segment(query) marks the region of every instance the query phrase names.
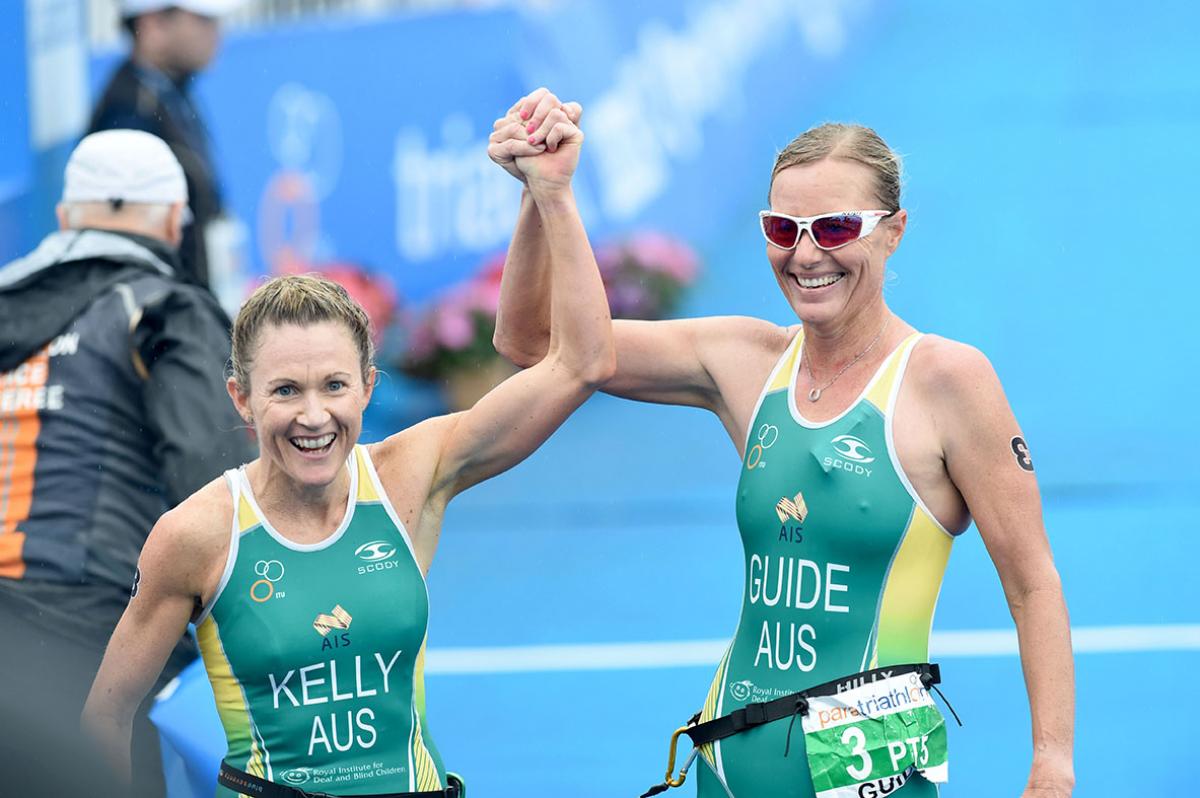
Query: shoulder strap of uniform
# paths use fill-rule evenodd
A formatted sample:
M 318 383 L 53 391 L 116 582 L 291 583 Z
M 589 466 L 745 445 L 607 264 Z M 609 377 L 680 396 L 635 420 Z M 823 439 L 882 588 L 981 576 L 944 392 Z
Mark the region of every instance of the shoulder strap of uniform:
M 896 393 L 894 389 L 899 386 L 909 355 L 922 333 L 914 332 L 901 342 L 889 356 L 880 370 L 879 375 L 867 393 L 866 399 L 886 416 L 892 409 Z
M 754 409 L 749 418 L 745 441 L 744 449 L 748 448 L 751 433 L 755 427 L 755 423 L 765 397 L 771 393 L 787 389 L 794 377 L 798 354 L 800 352 L 804 334 L 802 326 L 798 331 L 779 358 L 767 379 L 759 396 Z

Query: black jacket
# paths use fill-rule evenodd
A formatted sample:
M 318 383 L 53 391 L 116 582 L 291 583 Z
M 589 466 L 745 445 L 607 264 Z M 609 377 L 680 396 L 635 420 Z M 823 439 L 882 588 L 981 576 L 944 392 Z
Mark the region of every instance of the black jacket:
M 114 74 L 94 108 L 88 132 L 120 128 L 143 130 L 159 137 L 167 143 L 182 166 L 186 179 L 193 222 L 185 226 L 183 240 L 180 246 L 180 278 L 209 287 L 208 254 L 204 231 L 222 212 L 221 189 L 212 159 L 209 133 L 190 96 L 191 77 L 175 82 L 161 72 L 142 66 L 129 59 L 124 62 Z
M 0 427 L 8 431 L 0 440 L 0 590 L 15 592 L 69 624 L 106 640 L 124 608 L 141 545 L 159 515 L 229 468 L 253 458 L 255 450 L 225 391 L 223 374 L 229 351 L 229 321 L 210 293 L 173 277 L 172 250 L 156 240 L 97 230 L 52 233 L 31 255 L 0 268 Z

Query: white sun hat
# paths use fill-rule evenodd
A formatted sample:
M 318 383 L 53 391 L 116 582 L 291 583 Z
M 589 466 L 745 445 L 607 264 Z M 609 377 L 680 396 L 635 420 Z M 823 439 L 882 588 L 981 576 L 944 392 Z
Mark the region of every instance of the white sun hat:
M 187 201 L 188 195 L 186 181 L 180 164 L 168 146 L 162 139 L 144 131 L 118 129 L 98 132 L 85 137 L 73 151 L 66 166 L 62 202 L 109 202 L 117 200 L 132 203 L 167 204 Z
M 173 7 L 203 16 L 215 18 L 223 16 L 236 10 L 244 4 L 245 0 L 121 0 L 121 17 L 128 18 Z

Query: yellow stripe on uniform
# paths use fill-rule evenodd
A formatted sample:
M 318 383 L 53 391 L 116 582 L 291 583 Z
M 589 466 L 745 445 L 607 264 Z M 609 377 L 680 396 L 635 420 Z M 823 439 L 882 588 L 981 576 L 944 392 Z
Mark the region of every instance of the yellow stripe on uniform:
M 804 335 L 802 329 L 794 338 L 785 357 L 775 372 L 771 381 L 764 392 L 769 393 L 789 388 L 796 360 L 799 355 Z
M 721 694 L 724 684 L 725 673 L 732 648 L 732 644 L 726 651 L 718 667 L 703 707 L 699 723 L 710 721 L 715 718 L 717 713 Z M 714 743 L 707 743 L 700 747 L 700 755 L 715 769 Z
M 244 494 L 239 494 L 239 498 L 237 514 L 238 531 L 243 534 L 252 528 L 260 524 L 260 520 L 255 513 L 249 501 Z
M 934 611 L 953 541 L 920 506 L 916 506 L 908 529 L 890 570 L 883 592 L 875 650 L 870 667 L 877 667 L 878 662 L 891 663 L 928 662 L 928 642 Z
M 425 693 L 423 677 L 426 645 L 424 640 L 414 663 L 413 692 L 413 760 L 416 773 L 416 789 L 420 791 L 441 789 L 443 787 L 433 757 L 424 743 L 423 730 L 425 723 Z
M 357 486 L 358 486 L 356 499 L 360 502 L 380 502 L 380 497 L 371 479 L 362 445 L 358 443 L 354 450 L 355 463 L 358 473 Z
M 866 395 L 866 399 L 882 413 L 887 411 L 889 398 L 905 354 L 919 336 L 919 333 L 913 333 L 896 348 L 878 379 Z
M 213 690 L 218 714 L 232 748 L 234 742 L 248 741 L 252 755 L 243 768 L 246 772 L 262 778 L 266 777 L 262 753 L 252 732 L 250 716 L 244 694 L 224 651 L 216 622 L 211 614 L 195 629 L 200 650 Z

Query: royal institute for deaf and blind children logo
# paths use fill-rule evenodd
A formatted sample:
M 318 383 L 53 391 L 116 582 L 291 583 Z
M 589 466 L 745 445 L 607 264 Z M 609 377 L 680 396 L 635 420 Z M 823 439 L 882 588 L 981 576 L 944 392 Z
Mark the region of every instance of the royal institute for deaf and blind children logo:
M 746 680 L 735 682 L 729 684 L 729 690 L 731 697 L 740 702 L 748 700 L 751 697 L 754 686 L 753 682 Z

